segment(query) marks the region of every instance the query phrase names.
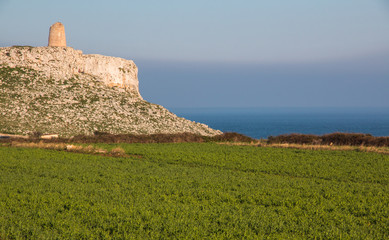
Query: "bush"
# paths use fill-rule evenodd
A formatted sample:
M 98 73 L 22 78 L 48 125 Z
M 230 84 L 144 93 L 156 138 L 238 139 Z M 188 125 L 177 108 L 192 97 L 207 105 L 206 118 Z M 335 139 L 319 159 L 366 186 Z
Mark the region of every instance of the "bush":
M 70 138 L 44 139 L 35 138 L 23 139 L 19 139 L 16 141 L 23 142 L 37 142 L 41 141 L 47 143 L 169 143 L 192 142 L 252 142 L 256 140 L 247 136 L 237 133 L 233 133 L 231 132 L 211 137 L 203 136 L 190 133 L 168 134 L 134 135 L 136 134 L 118 134 L 116 135 L 108 133 L 102 132 L 95 132 L 94 135 L 80 135 Z M 0 143 L 3 142 L 9 142 L 13 140 L 9 139 L 0 139 Z
M 359 146 L 363 145 L 366 146 L 389 147 L 389 137 L 375 137 L 370 134 L 352 133 L 330 133 L 332 134 L 321 135 L 323 136 L 315 135 L 293 134 L 274 136 L 276 137 L 270 136 L 268 139 L 268 143 L 279 143 L 302 144 L 306 144 L 317 145 L 321 144 L 326 145 L 344 145 Z
M 30 139 L 31 138 L 38 139 L 43 135 L 41 132 L 35 131 L 37 132 L 33 132 L 29 134 Z
M 247 136 L 237 133 L 224 133 L 220 135 L 209 137 L 194 134 L 190 133 L 168 134 L 158 134 L 144 135 L 124 134 L 120 134 L 116 135 L 112 134 L 99 132 L 95 132 L 94 136 L 79 135 L 74 137 L 72 140 L 73 142 L 84 143 L 97 143 L 95 142 L 104 143 L 169 143 L 192 142 L 251 142 L 256 140 Z
M 212 137 L 211 136 L 211 141 L 220 142 L 251 142 L 256 141 L 256 140 L 250 137 L 246 136 L 245 135 L 233 132 L 228 132 Z

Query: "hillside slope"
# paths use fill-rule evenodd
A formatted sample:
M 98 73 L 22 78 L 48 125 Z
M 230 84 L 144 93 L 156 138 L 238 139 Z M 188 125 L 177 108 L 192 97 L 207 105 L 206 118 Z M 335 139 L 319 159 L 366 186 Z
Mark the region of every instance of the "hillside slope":
M 147 134 L 160 133 L 178 133 L 187 132 L 209 136 L 220 134 L 219 130 L 214 130 L 203 124 L 197 123 L 178 117 L 161 106 L 144 101 L 138 91 L 137 69 L 133 61 L 96 55 L 85 55 L 89 62 L 93 62 L 93 70 L 88 63 L 83 65 L 77 58 L 69 60 L 63 58 L 63 54 L 67 52 L 74 53 L 72 48 L 41 48 L 19 47 L 0 48 L 0 132 L 4 133 L 27 134 L 35 132 L 60 134 L 62 136 L 71 136 L 81 134 L 91 135 L 96 131 L 107 132 L 116 134 L 121 133 Z M 119 70 L 109 70 L 109 62 L 115 62 L 120 60 L 125 64 L 130 64 L 131 69 L 114 66 Z M 83 66 L 82 70 L 74 71 L 72 64 L 77 67 Z M 101 67 L 99 58 L 105 58 Z M 118 80 L 121 71 L 124 75 Z M 108 68 L 104 73 L 104 66 Z

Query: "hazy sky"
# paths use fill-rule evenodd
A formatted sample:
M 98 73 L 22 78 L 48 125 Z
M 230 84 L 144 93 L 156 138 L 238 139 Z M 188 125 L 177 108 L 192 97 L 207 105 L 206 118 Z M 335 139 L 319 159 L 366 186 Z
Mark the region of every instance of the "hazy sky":
M 49 26 L 59 20 L 65 25 L 68 45 L 88 53 L 96 53 L 133 59 L 139 67 L 141 93 L 145 99 L 169 107 L 301 107 L 340 106 L 361 107 L 372 106 L 389 107 L 389 0 L 266 0 L 244 0 L 240 1 L 220 0 L 201 0 L 193 1 L 171 0 L 126 1 L 74 0 L 61 1 L 47 0 L 0 0 L 0 46 L 21 45 L 46 46 Z

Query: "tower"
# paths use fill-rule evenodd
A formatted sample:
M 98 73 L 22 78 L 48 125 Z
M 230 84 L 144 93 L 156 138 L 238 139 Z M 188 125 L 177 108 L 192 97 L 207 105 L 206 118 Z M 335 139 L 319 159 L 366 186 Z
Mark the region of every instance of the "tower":
M 63 24 L 59 22 L 57 22 L 50 27 L 48 46 L 51 47 L 66 47 L 66 42 L 65 29 Z

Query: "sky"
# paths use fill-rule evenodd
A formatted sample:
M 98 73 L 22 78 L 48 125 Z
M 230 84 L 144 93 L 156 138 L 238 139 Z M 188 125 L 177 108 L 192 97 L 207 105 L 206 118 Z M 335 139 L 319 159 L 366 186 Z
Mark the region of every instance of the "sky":
M 16 45 L 46 46 L 50 25 L 58 21 L 65 25 L 67 44 L 88 54 L 101 54 L 134 60 L 138 67 L 141 94 L 147 100 L 169 108 L 228 107 L 240 108 L 247 107 L 389 107 L 389 0 L 244 0 L 240 1 L 222 0 L 201 0 L 193 1 L 171 0 L 159 1 L 155 0 L 141 1 L 115 0 L 108 1 L 96 0 L 75 1 L 35 0 L 0 0 L 0 47 Z

